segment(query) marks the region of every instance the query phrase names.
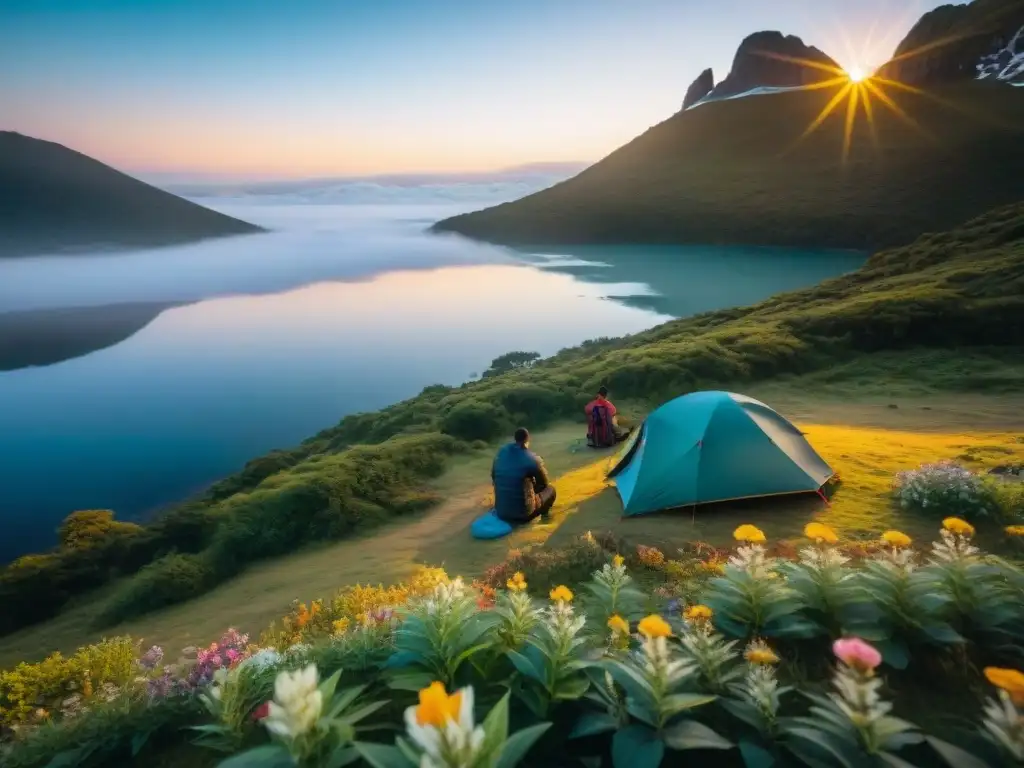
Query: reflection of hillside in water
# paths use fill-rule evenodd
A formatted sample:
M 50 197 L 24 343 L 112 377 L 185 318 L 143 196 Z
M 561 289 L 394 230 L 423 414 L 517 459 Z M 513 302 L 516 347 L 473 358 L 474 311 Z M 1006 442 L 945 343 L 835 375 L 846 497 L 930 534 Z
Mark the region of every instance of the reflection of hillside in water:
M 780 248 L 693 246 L 558 246 L 553 248 L 517 251 L 519 258 L 543 269 L 565 273 L 583 281 L 601 284 L 640 284 L 638 291 L 609 297 L 626 305 L 677 317 L 685 317 L 714 310 L 756 303 L 778 293 L 800 289 L 859 268 L 865 260 L 865 254 L 848 251 L 809 251 Z
M 0 371 L 8 371 L 26 367 L 50 365 L 89 354 L 122 342 L 147 326 L 165 310 L 176 305 L 172 303 L 126 303 L 105 306 L 44 309 L 0 313 Z

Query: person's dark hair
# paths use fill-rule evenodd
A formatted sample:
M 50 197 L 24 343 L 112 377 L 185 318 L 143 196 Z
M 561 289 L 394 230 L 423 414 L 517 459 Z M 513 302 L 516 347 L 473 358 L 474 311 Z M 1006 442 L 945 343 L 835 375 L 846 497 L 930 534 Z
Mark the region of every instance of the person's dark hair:
M 601 386 L 598 391 L 598 395 L 602 397 L 607 397 L 608 393 L 608 391 L 607 387 L 603 386 Z
M 530 435 L 527 429 L 523 427 L 521 427 L 515 430 L 514 439 L 516 443 L 521 445 L 526 443 L 529 439 Z

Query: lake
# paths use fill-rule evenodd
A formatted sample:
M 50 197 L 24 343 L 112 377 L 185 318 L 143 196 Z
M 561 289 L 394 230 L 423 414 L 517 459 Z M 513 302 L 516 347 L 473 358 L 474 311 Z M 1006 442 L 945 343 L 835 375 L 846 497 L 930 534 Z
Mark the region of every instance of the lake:
M 275 229 L 269 234 L 142 252 L 0 261 L 0 369 L 0 437 L 0 561 L 53 545 L 59 520 L 75 509 L 114 509 L 120 519 L 139 519 L 202 488 L 272 448 L 293 445 L 351 412 L 373 410 L 416 394 L 430 383 L 458 384 L 482 372 L 494 357 L 517 348 L 548 355 L 590 338 L 631 334 L 678 316 L 751 302 L 857 268 L 864 260 L 859 254 L 790 252 L 743 248 L 565 248 L 516 251 L 425 232 L 430 222 L 492 201 L 396 201 L 368 204 L 249 198 L 196 200 L 230 214 Z

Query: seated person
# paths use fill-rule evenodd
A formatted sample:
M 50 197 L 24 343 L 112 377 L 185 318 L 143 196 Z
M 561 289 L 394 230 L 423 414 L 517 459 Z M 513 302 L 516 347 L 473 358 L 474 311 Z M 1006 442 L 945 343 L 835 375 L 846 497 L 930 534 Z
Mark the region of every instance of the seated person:
M 609 447 L 627 438 L 631 430 L 620 427 L 617 422 L 617 410 L 613 403 L 607 399 L 608 391 L 603 385 L 598 391 L 597 397 L 585 406 L 588 426 L 587 441 L 589 447 Z
M 500 448 L 492 465 L 491 474 L 495 499 L 495 512 L 500 519 L 513 524 L 525 523 L 540 515 L 547 516 L 555 500 L 555 488 L 551 485 L 542 459 L 529 450 L 529 431 L 520 427 L 514 434 L 514 441 Z

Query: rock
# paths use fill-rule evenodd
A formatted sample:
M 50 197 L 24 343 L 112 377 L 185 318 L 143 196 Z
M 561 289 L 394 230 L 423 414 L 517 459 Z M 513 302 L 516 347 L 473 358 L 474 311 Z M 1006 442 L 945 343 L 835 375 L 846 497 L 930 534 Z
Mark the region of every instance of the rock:
M 794 87 L 831 79 L 840 75 L 842 70 L 836 62 L 817 48 L 805 44 L 798 36 L 785 36 L 779 31 L 766 31 L 752 34 L 743 41 L 737 51 L 729 75 L 711 91 L 712 99 L 739 94 L 760 87 Z M 799 63 L 796 59 L 814 63 L 829 69 L 823 69 L 806 63 Z
M 689 86 L 684 99 L 682 107 L 685 110 L 702 99 L 711 92 L 715 85 L 714 81 L 713 70 L 709 68 L 701 73 L 695 81 Z
M 950 5 L 942 6 L 924 15 L 898 46 L 892 60 L 878 71 L 881 76 L 907 84 L 919 86 L 972 78 L 995 79 L 1019 83 L 1024 77 L 1024 0 L 976 0 L 968 5 Z

